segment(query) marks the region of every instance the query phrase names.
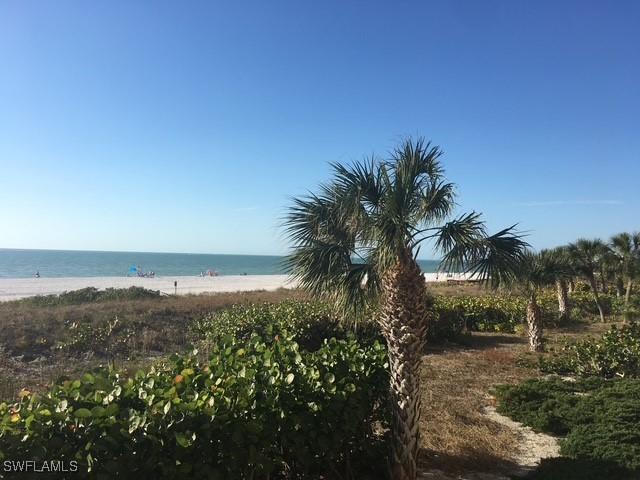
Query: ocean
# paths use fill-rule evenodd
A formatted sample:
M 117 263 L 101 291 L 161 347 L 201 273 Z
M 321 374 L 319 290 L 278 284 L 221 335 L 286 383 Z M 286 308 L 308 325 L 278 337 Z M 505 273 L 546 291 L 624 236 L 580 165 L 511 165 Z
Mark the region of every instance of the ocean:
M 196 276 L 211 269 L 222 275 L 266 275 L 286 273 L 282 266 L 283 257 L 278 256 L 167 253 L 42 250 L 9 249 L 0 249 L 0 278 L 30 278 L 37 272 L 43 277 L 120 277 L 128 275 L 132 266 L 139 267 L 144 272 L 154 272 L 156 276 Z M 438 260 L 419 260 L 423 272 L 436 272 L 438 267 Z

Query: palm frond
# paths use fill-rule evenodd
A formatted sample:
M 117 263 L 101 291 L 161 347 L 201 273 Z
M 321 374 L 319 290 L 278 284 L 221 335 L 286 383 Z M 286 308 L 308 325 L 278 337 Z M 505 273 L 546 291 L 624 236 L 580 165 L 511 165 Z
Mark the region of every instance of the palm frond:
M 329 299 L 337 306 L 344 315 L 352 319 L 358 316 L 358 313 L 366 311 L 366 307 L 376 298 L 379 292 L 379 277 L 375 268 L 370 263 L 357 263 L 353 261 L 350 250 L 338 245 L 318 241 L 304 247 L 299 247 L 285 259 L 285 266 L 293 278 L 298 281 L 299 286 L 317 297 Z
M 375 186 L 369 185 L 368 171 L 363 170 L 350 170 L 336 165 L 338 181 L 320 186 L 320 194 L 312 194 L 294 201 L 287 214 L 284 225 L 290 240 L 293 244 L 293 252 L 285 259 L 284 266 L 300 287 L 317 296 L 329 299 L 346 315 L 352 318 L 367 311 L 365 307 L 377 296 L 379 285 L 377 269 L 364 258 L 354 262 L 362 247 L 363 232 L 368 231 L 369 212 L 364 209 L 361 202 L 363 187 L 368 185 L 367 195 L 375 195 Z
M 419 208 L 417 212 L 417 218 L 419 222 L 430 223 L 446 219 L 452 212 L 455 205 L 455 185 L 441 180 L 431 180 L 423 191 Z
M 521 257 L 513 278 L 513 282 L 530 293 L 535 293 L 538 289 L 555 284 L 556 281 L 570 277 L 572 272 L 571 268 L 562 252 L 557 249 L 553 250 L 543 250 L 538 253 L 527 250 Z
M 523 239 L 523 235 L 516 231 L 516 224 L 489 236 L 479 239 L 476 245 L 471 247 L 466 265 L 464 270 L 482 282 L 495 288 L 503 284 L 510 284 L 517 274 L 523 256 L 529 246 Z
M 441 268 L 448 270 L 463 270 L 470 260 L 470 256 L 477 247 L 480 240 L 485 237 L 485 227 L 480 214 L 475 212 L 470 212 L 448 222 L 436 229 L 436 232 L 427 238 L 435 238 L 435 249 L 443 253 L 443 257 L 441 263 Z
M 568 246 L 568 253 L 571 259 L 575 271 L 580 275 L 590 280 L 596 271 L 600 270 L 600 262 L 602 257 L 606 251 L 607 247 L 600 239 L 579 239 Z
M 287 259 L 287 268 L 301 286 L 314 294 L 330 298 L 344 310 L 366 310 L 361 307 L 374 301 L 380 289 L 380 279 L 391 266 L 410 255 L 415 259 L 422 240 L 434 239 L 436 249 L 443 253 L 442 266 L 447 269 L 472 272 L 493 285 L 504 282 L 514 274 L 515 267 L 527 244 L 512 226 L 493 235 L 487 235 L 484 223 L 478 213 L 472 212 L 438 225 L 450 216 L 455 205 L 455 186 L 444 180 L 440 148 L 420 139 L 414 141 L 409 138 L 393 151 L 389 160 L 380 161 L 372 157 L 351 165 L 333 164 L 334 176 L 331 182 L 320 186 L 318 193 L 295 199 L 285 219 L 285 227 L 294 251 Z

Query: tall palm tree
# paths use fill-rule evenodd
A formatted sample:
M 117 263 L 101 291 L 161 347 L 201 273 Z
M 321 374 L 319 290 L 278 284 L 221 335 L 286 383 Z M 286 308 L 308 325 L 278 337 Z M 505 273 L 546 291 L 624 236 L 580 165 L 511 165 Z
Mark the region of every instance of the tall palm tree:
M 321 186 L 318 193 L 295 199 L 287 214 L 285 226 L 293 245 L 293 252 L 288 258 L 289 269 L 301 286 L 314 294 L 331 300 L 346 316 L 359 319 L 368 314 L 374 315 L 387 344 L 390 363 L 390 390 L 392 418 L 391 475 L 394 480 L 415 480 L 419 440 L 420 391 L 419 368 L 431 311 L 424 277 L 416 260 L 422 241 L 430 239 L 435 249 L 443 254 L 442 267 L 470 272 L 494 286 L 512 277 L 526 244 L 512 226 L 489 236 L 479 214 L 474 212 L 451 218 L 455 203 L 454 185 L 446 181 L 440 159 L 442 150 L 421 140 L 406 139 L 384 160 L 369 159 L 349 166 L 333 164 L 334 179 Z
M 611 238 L 611 249 L 618 259 L 620 265 L 621 277 L 626 282 L 625 303 L 625 308 L 628 306 L 634 278 L 640 273 L 640 232 L 636 232 L 632 234 L 624 232 L 616 235 Z
M 523 256 L 516 274 L 515 282 L 526 294 L 528 298 L 526 317 L 528 328 L 530 351 L 539 352 L 544 351 L 543 340 L 543 327 L 541 311 L 537 301 L 537 296 L 541 289 L 555 284 L 559 279 L 564 278 L 570 274 L 567 264 L 559 251 L 545 250 L 538 253 L 528 252 Z
M 588 282 L 592 290 L 595 302 L 598 309 L 601 321 L 605 323 L 605 318 L 604 311 L 598 290 L 596 279 L 596 273 L 600 271 L 602 257 L 607 253 L 607 246 L 599 239 L 592 240 L 584 239 L 580 239 L 569 245 L 568 250 L 574 271 Z

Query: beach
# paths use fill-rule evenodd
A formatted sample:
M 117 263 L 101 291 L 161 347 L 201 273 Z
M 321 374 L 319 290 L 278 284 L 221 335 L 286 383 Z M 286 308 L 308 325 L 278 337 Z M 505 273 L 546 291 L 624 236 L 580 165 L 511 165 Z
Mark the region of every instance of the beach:
M 89 287 L 94 287 L 99 289 L 112 288 L 127 288 L 133 286 L 143 287 L 152 290 L 157 290 L 164 294 L 176 294 L 180 295 L 225 292 L 253 291 L 258 290 L 276 290 L 280 288 L 295 288 L 296 284 L 286 275 L 228 275 L 210 277 L 188 276 L 158 276 L 154 278 L 134 277 L 78 277 L 44 278 L 0 278 L 0 301 L 9 301 L 32 296 L 57 294 Z M 425 273 L 426 282 L 460 281 L 470 279 L 464 274 L 447 274 Z M 177 281 L 177 288 L 173 285 Z
M 56 278 L 28 278 L 0 279 L 0 301 L 13 300 L 31 296 L 55 294 L 90 287 L 101 289 L 110 288 L 127 288 L 133 286 L 142 287 L 152 290 L 157 290 L 165 294 L 178 294 L 182 295 L 191 294 L 261 290 L 276 290 L 280 288 L 291 288 L 291 284 L 287 275 L 231 275 L 227 276 L 202 277 L 198 276 L 158 276 L 153 278 L 137 277 L 78 277 Z M 177 281 L 177 289 L 173 284 Z

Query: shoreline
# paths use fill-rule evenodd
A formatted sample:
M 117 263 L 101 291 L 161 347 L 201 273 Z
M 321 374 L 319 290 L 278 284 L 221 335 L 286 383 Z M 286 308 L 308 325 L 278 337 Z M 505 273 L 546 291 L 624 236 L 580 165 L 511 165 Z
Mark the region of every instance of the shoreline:
M 212 277 L 188 276 L 157 276 L 153 278 L 137 277 L 78 277 L 24 278 L 0 278 L 0 301 L 10 301 L 33 296 L 57 294 L 89 287 L 94 287 L 101 290 L 108 288 L 127 288 L 133 286 L 143 287 L 152 290 L 157 290 L 164 294 L 172 295 L 176 293 L 174 282 L 177 283 L 177 295 L 265 290 L 270 291 L 282 288 L 296 288 L 296 283 L 287 275 L 228 275 Z M 467 274 L 424 273 L 427 282 L 438 282 L 471 280 L 471 276 Z

